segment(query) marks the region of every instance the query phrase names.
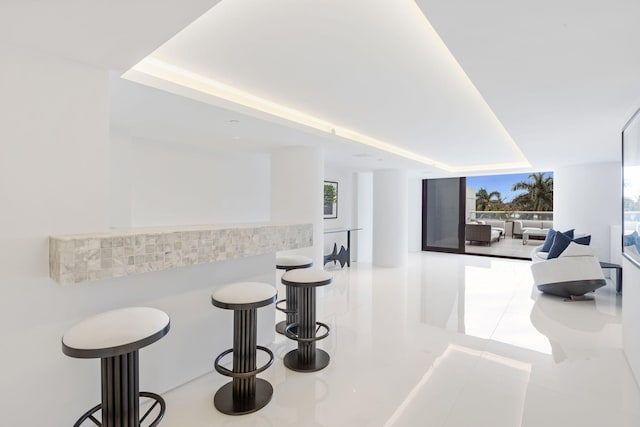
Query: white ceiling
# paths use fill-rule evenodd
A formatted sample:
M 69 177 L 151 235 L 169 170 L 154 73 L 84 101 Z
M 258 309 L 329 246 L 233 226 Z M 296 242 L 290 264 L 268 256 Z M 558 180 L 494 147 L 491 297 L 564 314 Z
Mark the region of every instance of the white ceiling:
M 13 45 L 32 48 L 47 53 L 96 66 L 114 70 L 125 71 L 221 0 L 64 0 L 1 0 L 0 5 L 0 41 Z
M 3 0 L 0 4 L 0 40 L 122 72 L 162 45 L 154 55 L 278 103 L 294 107 L 355 131 L 458 165 L 513 162 L 519 154 L 510 141 L 511 136 L 534 170 L 549 170 L 562 165 L 619 160 L 619 135 L 622 126 L 640 104 L 640 55 L 635 54 L 640 36 L 640 2 L 636 0 L 562 0 L 525 3 L 506 0 L 416 0 L 419 6 L 462 68 L 431 57 L 448 53 L 443 45 L 426 43 L 429 27 L 412 9 L 412 0 L 342 1 L 225 0 L 213 8 L 192 27 L 177 33 L 219 1 L 215 0 L 112 0 L 108 2 Z M 112 126 L 140 137 L 189 139 L 198 144 L 221 144 L 225 149 L 266 150 L 279 145 L 312 144 L 326 146 L 328 159 L 362 168 L 399 167 L 434 170 L 354 143 L 224 102 L 209 105 L 112 78 Z
M 501 0 L 484 0 L 480 2 L 460 0 L 417 0 L 418 4 L 493 110 L 536 169 L 549 170 L 562 165 L 620 160 L 620 135 L 622 127 L 640 105 L 640 5 L 639 0 L 539 0 L 532 2 Z

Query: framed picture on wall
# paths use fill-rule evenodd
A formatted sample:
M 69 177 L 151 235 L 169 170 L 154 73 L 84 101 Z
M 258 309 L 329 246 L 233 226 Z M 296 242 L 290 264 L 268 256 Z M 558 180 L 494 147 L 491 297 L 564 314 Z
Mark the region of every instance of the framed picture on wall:
M 324 181 L 324 219 L 333 219 L 337 218 L 338 200 L 338 182 Z

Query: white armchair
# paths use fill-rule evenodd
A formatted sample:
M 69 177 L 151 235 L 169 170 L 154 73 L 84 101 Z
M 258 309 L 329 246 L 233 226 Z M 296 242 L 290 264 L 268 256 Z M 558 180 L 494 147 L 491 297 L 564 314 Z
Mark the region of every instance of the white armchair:
M 582 296 L 599 288 L 606 284 L 603 273 L 598 260 L 594 254 L 593 249 L 588 246 L 571 243 L 558 258 L 547 260 L 545 254 L 540 251 L 541 246 L 533 250 L 531 269 L 535 284 L 539 291 L 566 298 Z

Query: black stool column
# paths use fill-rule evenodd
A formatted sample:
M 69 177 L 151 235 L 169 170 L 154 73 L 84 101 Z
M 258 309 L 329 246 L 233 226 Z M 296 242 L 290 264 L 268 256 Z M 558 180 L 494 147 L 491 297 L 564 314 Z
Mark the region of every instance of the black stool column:
M 298 336 L 301 338 L 315 338 L 316 332 L 316 288 L 302 287 L 297 290 L 301 295 L 300 299 L 301 303 L 299 313 L 300 313 L 299 332 Z M 329 356 L 324 351 L 320 351 L 318 355 L 316 355 L 316 340 L 308 341 L 299 341 L 297 358 L 301 365 L 306 366 L 314 363 L 316 356 L 323 360 L 326 354 L 326 362 L 325 367 L 328 362 Z
M 298 317 L 297 294 L 296 290 L 290 286 L 285 285 L 286 295 L 286 299 L 277 301 L 276 304 L 276 308 L 285 314 L 286 320 L 277 323 L 275 327 L 276 332 L 284 335 L 284 330 L 287 325 L 297 322 Z M 310 268 L 313 264 L 311 258 L 304 256 L 292 256 L 277 257 L 276 261 L 276 269 L 288 271 L 299 269 Z M 286 308 L 279 307 L 279 304 L 286 302 Z
M 138 351 L 101 359 L 102 417 L 102 427 L 135 427 L 139 425 L 139 364 Z
M 75 422 L 74 427 L 79 427 L 86 421 L 90 421 L 94 426 L 109 427 L 139 427 L 158 405 L 160 409 L 154 420 L 148 426 L 153 427 L 158 426 L 164 415 L 166 406 L 162 397 L 154 393 L 139 391 L 139 349 L 160 339 L 168 333 L 170 326 L 169 317 L 160 310 L 144 307 L 132 307 L 103 313 L 83 321 L 71 329 L 62 337 L 62 352 L 69 356 L 79 358 L 101 358 L 101 403 L 87 411 Z M 146 397 L 154 402 L 140 418 L 139 397 Z M 113 338 L 113 331 L 123 330 L 121 337 Z M 101 411 L 100 420 L 95 416 Z
M 214 396 L 214 405 L 220 412 L 230 415 L 241 415 L 257 411 L 269 403 L 273 393 L 273 388 L 269 382 L 255 376 L 264 371 L 273 363 L 274 357 L 272 352 L 265 347 L 257 345 L 257 308 L 271 304 L 276 300 L 277 294 L 274 287 L 265 283 L 249 282 L 230 284 L 219 290 L 212 295 L 212 305 L 222 308 L 234 310 L 233 347 L 223 352 L 215 359 L 214 366 L 215 370 L 223 375 L 231 377 L 232 381 L 221 387 Z M 220 366 L 221 359 L 229 353 L 233 353 L 233 366 L 232 371 Z M 269 361 L 261 367 L 257 368 L 257 349 L 266 352 L 269 356 Z
M 257 350 L 257 314 L 256 309 L 251 309 L 247 310 L 234 310 L 234 332 L 233 355 L 233 372 L 245 373 L 254 371 L 257 366 L 256 358 Z M 254 375 L 249 377 L 234 377 L 232 381 L 232 395 L 234 400 L 251 400 L 256 398 L 256 377 Z
M 330 355 L 323 350 L 316 348 L 316 341 L 326 338 L 329 334 L 329 328 L 326 324 L 316 321 L 316 287 L 330 284 L 332 280 L 331 274 L 319 269 L 308 269 L 304 270 L 297 270 L 285 273 L 282 280 L 283 284 L 296 288 L 298 300 L 298 322 L 288 325 L 285 329 L 285 336 L 298 341 L 298 348 L 287 353 L 284 358 L 284 365 L 291 370 L 302 372 L 312 372 L 320 370 L 329 365 Z M 317 330 L 325 328 L 325 333 L 318 337 Z M 297 325 L 297 335 L 292 331 Z

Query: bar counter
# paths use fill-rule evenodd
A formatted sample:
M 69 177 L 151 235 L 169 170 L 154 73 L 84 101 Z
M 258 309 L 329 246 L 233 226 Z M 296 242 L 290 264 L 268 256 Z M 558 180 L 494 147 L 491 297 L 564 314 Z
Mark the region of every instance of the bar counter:
M 60 284 L 78 283 L 119 277 L 254 256 L 311 246 L 313 230 L 312 224 L 269 224 L 205 225 L 145 228 L 119 229 L 99 233 L 66 235 L 53 235 L 49 237 L 49 265 L 50 277 Z

